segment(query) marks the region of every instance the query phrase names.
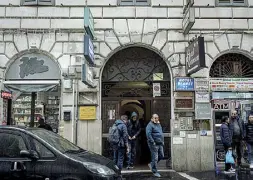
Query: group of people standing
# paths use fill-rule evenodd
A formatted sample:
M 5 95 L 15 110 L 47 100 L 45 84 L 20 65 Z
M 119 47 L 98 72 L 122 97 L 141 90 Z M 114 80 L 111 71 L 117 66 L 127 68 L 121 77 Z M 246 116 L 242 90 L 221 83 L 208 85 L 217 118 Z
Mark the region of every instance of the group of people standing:
M 223 123 L 220 129 L 220 132 L 221 140 L 223 144 L 225 151 L 226 155 L 225 162 L 225 173 L 235 173 L 235 165 L 240 166 L 242 162 L 243 150 L 244 144 L 245 146 L 246 143 L 248 156 L 247 159 L 250 165 L 250 168 L 253 168 L 253 113 L 249 115 L 248 120 L 246 124 L 241 120 L 236 110 L 231 111 L 231 118 L 227 117 L 222 117 L 222 121 Z M 227 155 L 231 154 L 234 159 L 235 159 L 234 163 L 228 161 Z
M 114 156 L 114 162 L 118 167 L 122 171 L 125 156 L 126 154 L 127 160 L 127 169 L 132 169 L 134 168 L 136 153 L 136 147 L 137 139 L 141 132 L 141 127 L 138 119 L 138 115 L 135 111 L 131 115 L 130 120 L 127 115 L 122 115 L 120 119 L 115 121 L 114 125 L 110 128 L 109 133 L 108 141 L 112 144 L 113 148 Z M 163 149 L 164 143 L 164 137 L 161 125 L 159 120 L 159 116 L 157 114 L 153 114 L 151 120 L 146 128 L 146 133 L 148 146 L 151 153 L 151 161 L 148 165 L 153 174 L 157 177 L 162 177 L 158 172 L 157 167 L 157 163 L 164 158 L 164 153 Z

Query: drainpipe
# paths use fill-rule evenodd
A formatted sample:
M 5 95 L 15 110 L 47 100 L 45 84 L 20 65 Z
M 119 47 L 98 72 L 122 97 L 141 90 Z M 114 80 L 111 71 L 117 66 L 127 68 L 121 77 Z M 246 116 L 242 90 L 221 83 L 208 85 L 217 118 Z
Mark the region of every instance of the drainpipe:
M 78 84 L 79 86 L 79 81 L 77 78 L 75 85 L 76 83 L 76 107 L 75 111 L 76 109 L 75 116 L 75 143 L 77 146 L 78 134 L 78 121 L 79 123 L 78 118 L 78 111 L 79 113 L 78 109 L 79 105 L 78 107 L 79 101 L 79 89 Z
M 72 112 L 72 138 L 71 139 L 72 143 L 74 143 L 74 139 L 75 131 L 74 133 L 75 129 L 75 79 L 73 79 L 72 82 L 72 88 L 73 92 L 72 90 L 73 95 L 72 93 L 73 97 Z

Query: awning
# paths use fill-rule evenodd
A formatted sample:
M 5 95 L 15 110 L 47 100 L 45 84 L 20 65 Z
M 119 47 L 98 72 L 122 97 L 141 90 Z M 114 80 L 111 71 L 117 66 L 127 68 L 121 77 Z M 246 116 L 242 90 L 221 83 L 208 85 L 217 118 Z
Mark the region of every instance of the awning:
M 22 80 L 17 81 L 11 80 L 9 81 L 4 81 L 3 83 L 6 89 L 11 90 L 9 91 L 13 91 L 28 92 L 40 92 L 45 91 L 43 92 L 49 91 L 60 84 L 60 81 L 58 80 Z

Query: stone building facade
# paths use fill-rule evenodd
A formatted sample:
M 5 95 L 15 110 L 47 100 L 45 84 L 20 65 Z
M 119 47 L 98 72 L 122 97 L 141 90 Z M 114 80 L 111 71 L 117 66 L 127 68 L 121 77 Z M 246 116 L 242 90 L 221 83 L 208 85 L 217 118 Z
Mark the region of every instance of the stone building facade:
M 79 104 L 97 104 L 97 121 L 78 121 L 76 143 L 83 148 L 102 154 L 102 105 L 101 97 L 102 71 L 106 64 L 114 54 L 129 47 L 144 47 L 160 55 L 167 65 L 170 72 L 172 88 L 174 77 L 185 77 L 185 49 L 192 38 L 200 35 L 205 38 L 206 65 L 207 67 L 192 75 L 194 77 L 209 77 L 209 71 L 214 61 L 223 54 L 230 53 L 240 53 L 252 59 L 253 0 L 246 0 L 245 4 L 220 4 L 213 0 L 195 0 L 194 6 L 195 12 L 195 23 L 188 34 L 183 34 L 182 23 L 185 0 L 152 0 L 146 5 L 121 5 L 118 0 L 55 0 L 51 6 L 37 5 L 22 5 L 22 0 L 0 0 L 0 76 L 4 82 L 6 68 L 13 62 L 16 55 L 32 49 L 53 56 L 63 73 L 70 66 L 80 67 L 75 57 L 83 57 L 84 15 L 84 6 L 90 6 L 95 22 L 95 38 L 94 43 L 95 55 L 94 80 L 97 85 L 97 88 L 89 88 L 78 79 Z M 183 145 L 171 145 L 172 168 L 179 171 L 188 170 L 212 170 L 214 166 L 214 136 L 207 137 L 196 137 L 199 139 L 184 139 Z M 72 91 L 63 89 L 61 99 L 62 105 L 61 114 L 66 110 L 72 111 L 73 97 Z M 73 140 L 73 123 L 61 121 L 60 125 L 62 129 L 62 135 L 68 139 Z M 173 119 L 175 119 L 173 94 L 171 100 L 171 128 L 173 133 Z M 61 80 L 64 81 L 64 75 Z

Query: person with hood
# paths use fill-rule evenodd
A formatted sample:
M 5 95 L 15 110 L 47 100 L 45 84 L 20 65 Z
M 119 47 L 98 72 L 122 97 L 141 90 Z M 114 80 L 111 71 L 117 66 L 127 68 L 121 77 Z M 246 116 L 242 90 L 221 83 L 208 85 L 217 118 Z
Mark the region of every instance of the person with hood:
M 136 112 L 132 112 L 130 120 L 127 125 L 128 135 L 129 141 L 128 139 L 129 149 L 127 165 L 127 169 L 131 169 L 134 168 L 135 157 L 136 153 L 136 144 L 137 138 L 139 135 L 141 131 L 141 128 L 139 123 L 138 116 Z
M 39 124 L 38 128 L 42 128 L 48 130 L 49 131 L 53 131 L 52 127 L 48 124 L 47 124 L 43 118 L 39 118 L 38 122 Z
M 237 161 L 238 166 L 242 165 L 241 164 L 242 152 L 242 145 L 245 134 L 245 128 L 244 123 L 239 117 L 236 110 L 233 110 L 231 113 L 231 117 L 229 125 L 229 129 L 231 134 L 232 140 L 232 148 L 234 152 L 236 149 Z
M 161 177 L 162 176 L 158 173 L 157 166 L 158 162 L 164 158 L 164 136 L 162 128 L 159 120 L 159 116 L 157 114 L 153 114 L 152 117 L 151 121 L 149 123 L 146 128 L 146 133 L 148 144 L 151 154 L 151 163 L 148 164 L 149 167 L 153 174 L 157 177 Z
M 249 116 L 248 120 L 248 124 L 246 126 L 245 131 L 246 129 L 246 134 L 245 139 L 247 143 L 248 155 L 248 160 L 250 164 L 250 168 L 253 168 L 253 114 L 252 112 Z
M 110 131 L 109 138 L 109 142 L 112 143 L 113 149 L 113 158 L 115 165 L 117 165 L 120 171 L 120 173 L 123 167 L 125 153 L 127 153 L 129 152 L 128 141 L 128 136 L 127 129 L 126 125 L 124 121 L 125 120 L 125 116 L 123 115 L 122 114 L 121 119 L 115 121 L 114 125 L 113 126 Z
M 221 140 L 223 144 L 225 152 L 226 155 L 227 153 L 232 147 L 232 139 L 231 134 L 229 128 L 229 118 L 227 116 L 223 116 L 225 117 L 222 117 L 222 124 L 220 130 L 220 134 Z M 226 163 L 226 158 L 225 161 L 225 172 L 228 173 L 234 173 L 235 171 L 235 169 L 234 169 L 232 164 L 228 163 Z

